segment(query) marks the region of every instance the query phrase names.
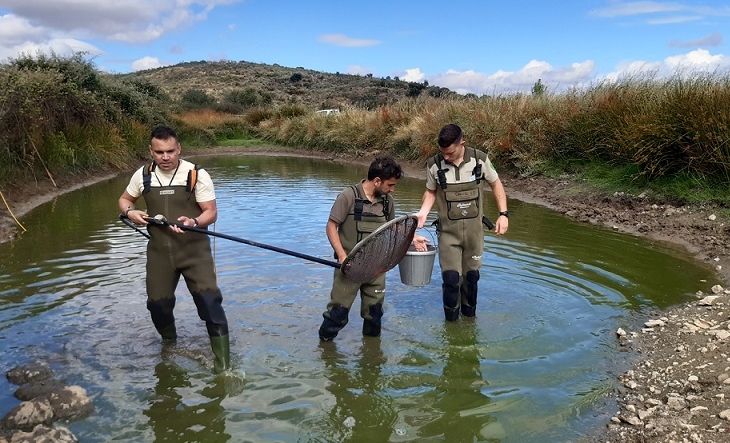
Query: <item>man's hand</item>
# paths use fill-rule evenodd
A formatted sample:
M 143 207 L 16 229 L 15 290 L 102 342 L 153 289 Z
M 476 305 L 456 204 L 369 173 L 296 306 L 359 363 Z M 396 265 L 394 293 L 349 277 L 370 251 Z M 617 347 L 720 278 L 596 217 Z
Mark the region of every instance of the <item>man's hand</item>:
M 139 210 L 131 210 L 127 212 L 127 218 L 137 225 L 146 225 L 150 223 L 145 220 L 145 218 L 149 218 L 149 216 L 145 211 Z
M 413 244 L 416 250 L 417 251 L 424 252 L 428 250 L 428 243 L 431 241 L 426 237 L 422 236 L 415 232 L 413 240 Z

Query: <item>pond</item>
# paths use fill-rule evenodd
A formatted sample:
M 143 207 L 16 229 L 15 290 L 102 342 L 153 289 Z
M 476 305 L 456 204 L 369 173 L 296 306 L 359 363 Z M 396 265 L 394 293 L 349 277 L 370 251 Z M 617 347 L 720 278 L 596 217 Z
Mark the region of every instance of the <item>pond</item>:
M 500 238 L 487 231 L 477 317 L 448 324 L 443 320 L 438 260 L 428 287 L 407 286 L 401 282 L 397 268 L 389 272 L 382 337 L 363 337 L 357 301 L 348 325 L 332 343 L 320 343 L 316 333 L 328 300 L 334 267 L 211 236 L 219 281 L 230 326 L 233 373 L 214 377 L 207 335 L 183 282 L 178 288 L 176 312 L 179 340 L 162 346 L 146 311 L 144 290 L 145 238 L 118 221 L 116 203 L 130 174 L 63 195 L 37 208 L 21 220 L 28 231 L 11 243 L 0 244 L 0 345 L 3 370 L 35 360 L 46 361 L 65 382 L 86 388 L 96 408 L 89 418 L 65 424 L 84 442 L 386 442 L 555 442 L 576 441 L 604 426 L 615 410 L 607 396 L 631 356 L 617 344 L 616 329 L 640 329 L 644 312 L 684 302 L 714 279 L 712 271 L 671 248 L 595 226 L 578 223 L 542 207 L 510 200 L 510 232 Z M 366 175 L 366 167 L 298 157 L 221 156 L 193 159 L 208 170 L 215 181 L 219 211 L 218 232 L 326 259 L 333 258 L 324 230 L 330 207 L 339 191 Z M 417 212 L 424 187 L 423 181 L 404 177 L 394 193 L 397 215 Z M 2 416 L 18 404 L 11 385 L 3 377 L 0 410 Z M 489 195 L 486 215 L 497 213 Z

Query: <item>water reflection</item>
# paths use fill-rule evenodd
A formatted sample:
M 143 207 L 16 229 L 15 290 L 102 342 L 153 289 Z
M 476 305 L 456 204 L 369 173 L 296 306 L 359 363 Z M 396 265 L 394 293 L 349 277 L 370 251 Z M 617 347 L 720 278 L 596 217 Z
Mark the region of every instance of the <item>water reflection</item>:
M 482 373 L 481 362 L 477 344 L 477 326 L 472 320 L 459 323 L 445 323 L 441 331 L 441 338 L 443 342 L 443 349 L 441 353 L 444 363 L 442 375 L 436 384 L 434 391 L 425 396 L 426 400 L 431 400 L 431 407 L 425 411 L 427 422 L 419 429 L 419 436 L 426 438 L 442 436 L 444 441 L 458 443 L 480 441 L 498 442 L 503 435 L 498 435 L 498 426 L 494 426 L 495 420 L 488 412 L 488 407 L 491 403 L 491 399 L 481 391 L 489 384 Z
M 191 381 L 188 372 L 170 360 L 163 360 L 156 365 L 154 371 L 157 382 L 148 406 L 144 413 L 148 418 L 157 443 L 166 442 L 174 443 L 189 442 L 223 443 L 229 441 L 231 437 L 226 431 L 224 409 L 221 403 L 227 394 L 221 382 L 204 387 L 199 393 L 194 390 L 196 384 Z
M 334 396 L 336 402 L 328 413 L 329 428 L 333 431 L 328 441 L 348 442 L 373 441 L 385 441 L 385 438 L 393 433 L 397 417 L 392 398 L 388 396 L 384 388 L 386 376 L 382 372 L 387 360 L 381 348 L 381 339 L 377 337 L 362 338 L 362 344 L 358 351 L 358 356 L 353 367 L 349 367 L 350 356 L 338 351 L 336 342 L 320 343 L 321 356 L 325 369 L 325 375 L 328 380 L 327 390 Z

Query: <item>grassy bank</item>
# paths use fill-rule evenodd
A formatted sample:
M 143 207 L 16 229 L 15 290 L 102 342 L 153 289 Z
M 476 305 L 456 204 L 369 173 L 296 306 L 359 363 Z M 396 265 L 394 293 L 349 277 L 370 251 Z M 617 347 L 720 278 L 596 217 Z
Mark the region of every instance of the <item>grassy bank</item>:
M 678 75 L 664 80 L 650 77 L 627 78 L 553 96 L 538 88 L 531 95 L 416 97 L 371 110 L 350 107 L 333 116 L 321 116 L 299 105 L 249 108 L 236 116 L 207 108 L 191 109 L 165 96 L 157 86 L 144 80 L 101 73 L 80 56 L 69 59 L 54 57 L 22 58 L 0 67 L 0 78 L 5 86 L 0 95 L 0 184 L 36 176 L 105 168 L 117 168 L 146 155 L 147 135 L 151 126 L 164 122 L 177 128 L 187 148 L 207 149 L 216 146 L 271 144 L 364 156 L 388 153 L 400 159 L 420 161 L 435 152 L 435 141 L 440 127 L 453 121 L 463 126 L 468 144 L 487 151 L 501 169 L 525 175 L 566 175 L 583 178 L 606 191 L 642 192 L 691 202 L 706 201 L 730 205 L 730 74 Z
M 365 151 L 379 149 L 409 159 L 423 157 L 435 152 L 435 141 L 439 129 L 445 123 L 456 122 L 462 126 L 469 144 L 484 149 L 503 167 L 515 169 L 522 175 L 547 174 L 576 174 L 590 178 L 603 186 L 642 189 L 646 188 L 692 200 L 715 200 L 727 203 L 730 172 L 730 77 L 698 76 L 690 79 L 674 78 L 662 81 L 647 79 L 630 79 L 623 82 L 602 84 L 585 91 L 553 96 L 526 96 L 484 97 L 473 100 L 445 100 L 426 99 L 402 102 L 373 112 L 353 110 L 336 117 L 305 116 L 283 121 L 267 121 L 261 128 L 267 139 L 289 145 L 300 145 L 333 150 Z

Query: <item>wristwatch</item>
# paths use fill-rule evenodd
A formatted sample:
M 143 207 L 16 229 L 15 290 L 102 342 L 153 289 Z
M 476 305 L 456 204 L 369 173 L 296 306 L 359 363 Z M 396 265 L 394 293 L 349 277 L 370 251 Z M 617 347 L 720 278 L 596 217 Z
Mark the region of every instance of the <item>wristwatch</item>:
M 504 216 L 508 218 L 509 218 L 509 211 L 500 211 L 499 214 L 499 216 Z
M 191 219 L 195 222 L 194 223 L 193 227 L 198 227 L 199 224 L 197 218 L 193 218 Z

